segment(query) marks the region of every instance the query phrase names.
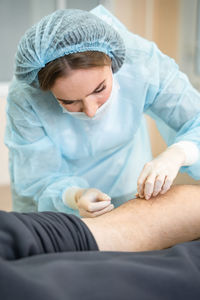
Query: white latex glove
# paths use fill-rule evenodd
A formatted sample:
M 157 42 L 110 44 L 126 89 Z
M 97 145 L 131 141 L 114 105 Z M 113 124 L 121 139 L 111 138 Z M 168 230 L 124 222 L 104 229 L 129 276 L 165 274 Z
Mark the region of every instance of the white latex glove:
M 78 190 L 75 196 L 75 201 L 76 201 L 80 216 L 85 217 L 96 217 L 101 215 L 110 211 L 114 208 L 113 204 L 111 204 L 111 198 L 106 194 L 97 189 L 93 188 L 88 188 L 90 189 L 82 189 Z
M 194 163 L 198 159 L 199 151 L 196 145 L 191 142 L 184 141 L 172 145 L 157 157 L 150 162 L 146 163 L 138 179 L 138 184 L 137 188 L 138 192 L 137 196 L 141 198 L 145 198 L 147 200 L 151 198 L 151 196 L 155 196 L 159 194 L 163 194 L 167 192 L 170 188 L 181 166 L 186 165 L 190 165 Z

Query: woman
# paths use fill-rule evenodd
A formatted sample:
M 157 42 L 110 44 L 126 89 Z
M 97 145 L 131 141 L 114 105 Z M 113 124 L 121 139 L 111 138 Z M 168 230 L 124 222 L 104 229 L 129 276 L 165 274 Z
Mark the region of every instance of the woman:
M 85 217 L 94 217 L 107 212 L 127 200 L 132 198 L 137 189 L 140 197 L 150 198 L 168 190 L 181 167 L 196 179 L 200 178 L 199 150 L 200 146 L 200 95 L 191 85 L 185 75 L 179 71 L 174 61 L 160 52 L 154 44 L 131 33 L 101 5 L 91 13 L 79 10 L 66 10 L 58 11 L 44 18 L 29 30 L 20 41 L 16 57 L 15 77 L 11 85 L 8 98 L 6 143 L 10 150 L 10 168 L 14 209 L 20 211 L 62 211 Z M 149 141 L 143 114 L 148 113 L 156 119 L 169 146 L 161 155 L 152 160 Z

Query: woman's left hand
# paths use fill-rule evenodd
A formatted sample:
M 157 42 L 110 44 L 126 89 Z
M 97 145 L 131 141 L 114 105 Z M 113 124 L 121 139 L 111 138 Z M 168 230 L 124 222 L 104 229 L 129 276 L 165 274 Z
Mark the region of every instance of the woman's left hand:
M 137 185 L 138 195 L 141 198 L 149 199 L 153 196 L 157 196 L 159 193 L 162 194 L 166 193 L 170 188 L 174 180 L 177 175 L 180 168 L 183 164 L 185 160 L 185 155 L 183 151 L 178 147 L 172 145 L 172 146 L 168 148 L 162 153 L 157 157 L 151 161 L 145 164 L 143 169 L 138 179 Z

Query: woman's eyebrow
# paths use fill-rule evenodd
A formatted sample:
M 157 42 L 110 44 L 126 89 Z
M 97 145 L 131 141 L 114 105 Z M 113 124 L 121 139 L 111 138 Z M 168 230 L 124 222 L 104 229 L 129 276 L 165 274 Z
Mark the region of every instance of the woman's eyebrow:
M 70 103 L 73 102 L 78 101 L 82 101 L 78 99 L 79 100 L 67 100 L 59 98 L 56 99 L 60 101 L 61 101 L 67 104 L 68 104 L 69 101 Z M 100 88 L 100 86 L 105 82 L 105 78 L 95 89 L 93 92 L 87 95 L 86 96 L 86 97 L 90 95 Z

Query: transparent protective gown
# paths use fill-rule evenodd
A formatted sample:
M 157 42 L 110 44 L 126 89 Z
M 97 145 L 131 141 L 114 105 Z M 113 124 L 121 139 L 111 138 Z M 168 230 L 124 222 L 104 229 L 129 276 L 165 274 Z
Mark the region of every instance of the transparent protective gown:
M 51 92 L 44 92 L 39 89 L 13 79 L 8 97 L 7 112 L 7 127 L 5 141 L 10 151 L 10 169 L 14 209 L 18 211 L 60 211 L 75 214 L 79 216 L 78 211 L 70 209 L 62 200 L 62 195 L 67 188 L 75 186 L 82 188 L 95 187 L 111 196 L 115 207 L 133 197 L 136 190 L 138 177 L 145 163 L 152 159 L 149 140 L 143 113 L 151 115 L 156 121 L 162 135 L 168 145 L 183 140 L 192 141 L 200 148 L 200 95 L 191 85 L 186 75 L 180 72 L 174 60 L 161 53 L 154 43 L 148 41 L 130 32 L 113 16 L 103 6 L 98 6 L 92 12 L 114 27 L 124 39 L 126 50 L 126 57 L 125 62 L 121 68 L 114 76 L 119 85 L 120 89 L 107 110 L 99 119 L 90 120 L 78 119 L 64 112 Z M 194 179 L 200 179 L 200 161 L 189 167 L 184 167 L 180 170 L 188 172 Z

